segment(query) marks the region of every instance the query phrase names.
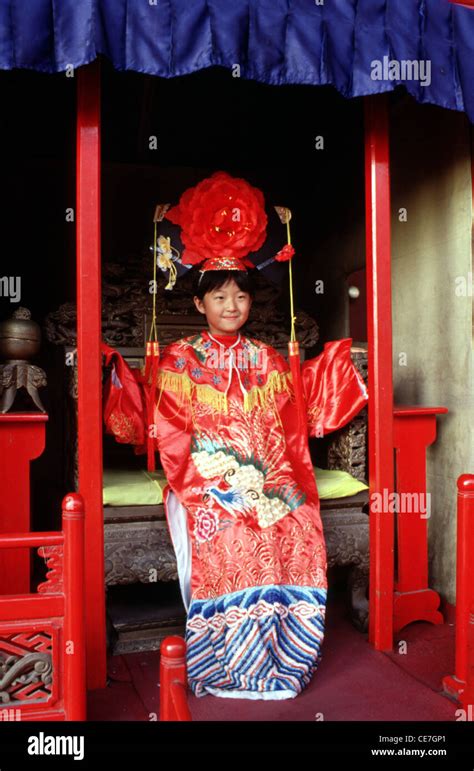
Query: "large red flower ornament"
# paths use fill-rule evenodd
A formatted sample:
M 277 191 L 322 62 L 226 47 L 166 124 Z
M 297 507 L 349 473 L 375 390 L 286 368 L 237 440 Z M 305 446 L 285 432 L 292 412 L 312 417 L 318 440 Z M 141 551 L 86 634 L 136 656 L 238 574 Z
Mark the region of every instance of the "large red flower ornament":
M 220 170 L 184 192 L 181 197 L 179 204 L 168 210 L 165 215 L 167 219 L 181 227 L 181 238 L 185 248 L 182 257 L 183 263 L 192 264 L 214 257 L 235 257 L 241 259 L 246 266 L 253 267 L 253 262 L 244 258 L 247 254 L 260 248 L 264 243 L 266 235 L 267 218 L 264 207 L 264 196 L 260 190 L 250 185 L 246 180 L 233 177 Z

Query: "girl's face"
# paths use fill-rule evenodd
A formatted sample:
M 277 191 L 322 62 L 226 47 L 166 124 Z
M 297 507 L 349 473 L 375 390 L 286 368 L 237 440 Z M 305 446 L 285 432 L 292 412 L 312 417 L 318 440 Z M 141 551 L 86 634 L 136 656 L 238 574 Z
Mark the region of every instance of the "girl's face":
M 234 279 L 230 279 L 221 287 L 207 292 L 202 301 L 195 295 L 194 300 L 197 309 L 206 315 L 210 333 L 220 335 L 234 335 L 244 325 L 248 318 L 252 302 L 251 296 L 240 289 Z

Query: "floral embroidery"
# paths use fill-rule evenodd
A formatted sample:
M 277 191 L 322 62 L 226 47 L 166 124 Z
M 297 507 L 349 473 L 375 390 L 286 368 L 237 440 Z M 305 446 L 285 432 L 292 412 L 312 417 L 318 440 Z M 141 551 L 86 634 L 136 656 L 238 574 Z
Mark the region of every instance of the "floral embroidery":
M 197 511 L 196 516 L 196 520 L 194 528 L 194 534 L 197 541 L 203 543 L 209 541 L 214 537 L 218 530 L 219 519 L 216 511 L 203 509 Z
M 202 377 L 202 370 L 198 367 L 196 367 L 191 370 L 191 374 L 196 378 L 198 378 Z
M 221 382 L 222 378 L 220 375 L 215 374 L 212 378 L 213 383 L 217 385 Z
M 182 369 L 185 367 L 186 361 L 184 357 L 179 357 L 175 360 L 175 364 L 176 368 L 181 369 Z

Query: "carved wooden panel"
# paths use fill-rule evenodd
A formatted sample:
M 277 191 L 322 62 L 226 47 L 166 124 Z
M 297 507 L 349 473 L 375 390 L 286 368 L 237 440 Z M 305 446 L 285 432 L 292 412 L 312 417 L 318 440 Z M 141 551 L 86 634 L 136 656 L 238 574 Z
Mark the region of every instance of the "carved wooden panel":
M 105 547 L 105 576 L 107 585 L 127 584 L 136 582 L 147 583 L 151 581 L 170 581 L 178 579 L 176 559 L 166 522 L 149 522 L 145 521 L 119 524 L 106 524 L 104 529 Z
M 51 622 L 34 620 L 29 622 L 0 623 L 0 703 L 12 707 L 30 706 L 32 705 L 51 706 L 58 698 L 56 677 L 58 673 L 58 649 L 60 629 Z

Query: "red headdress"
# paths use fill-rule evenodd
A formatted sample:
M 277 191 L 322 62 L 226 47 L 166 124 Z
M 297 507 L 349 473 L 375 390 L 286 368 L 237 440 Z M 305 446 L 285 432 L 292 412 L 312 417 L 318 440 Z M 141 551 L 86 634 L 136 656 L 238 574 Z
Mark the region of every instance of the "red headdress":
M 203 262 L 200 270 L 244 270 L 255 266 L 246 256 L 251 252 L 258 250 L 266 240 L 267 218 L 263 193 L 243 179 L 233 177 L 223 171 L 218 171 L 183 193 L 179 203 L 165 213 L 165 217 L 181 227 L 181 237 L 184 247 L 182 258 L 182 264 L 194 265 Z

